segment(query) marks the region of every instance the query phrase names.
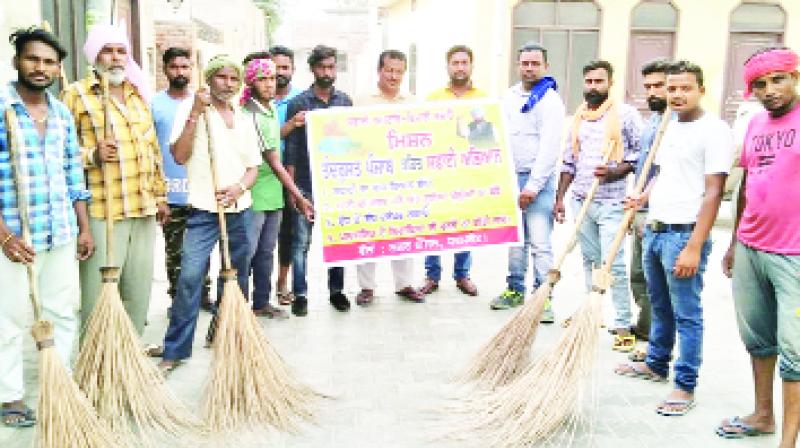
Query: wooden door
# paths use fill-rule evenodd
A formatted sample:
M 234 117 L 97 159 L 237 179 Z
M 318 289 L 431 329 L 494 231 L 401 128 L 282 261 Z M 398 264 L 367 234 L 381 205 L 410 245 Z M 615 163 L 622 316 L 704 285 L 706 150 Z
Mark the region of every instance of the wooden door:
M 651 61 L 659 58 L 672 59 L 674 54 L 674 45 L 675 35 L 671 32 L 664 32 L 636 31 L 631 34 L 628 63 L 628 71 L 626 79 L 625 96 L 626 102 L 632 105 L 645 115 L 649 115 L 649 111 L 646 94 L 643 85 L 643 77 L 641 73 L 642 66 Z
M 738 107 L 744 100 L 743 93 L 745 88 L 745 84 L 743 79 L 744 63 L 755 51 L 763 47 L 776 45 L 781 43 L 783 39 L 782 33 L 731 33 L 729 47 L 728 58 L 726 67 L 722 114 L 723 118 L 730 123 L 734 121 Z

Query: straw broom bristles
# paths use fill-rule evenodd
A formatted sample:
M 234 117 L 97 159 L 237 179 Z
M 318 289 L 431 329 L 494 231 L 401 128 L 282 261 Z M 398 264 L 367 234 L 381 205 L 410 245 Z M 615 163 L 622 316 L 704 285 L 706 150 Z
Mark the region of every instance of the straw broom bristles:
M 40 390 L 34 446 L 38 448 L 88 447 L 98 448 L 102 447 L 115 448 L 128 446 L 126 442 L 113 432 L 106 422 L 99 419 L 90 403 L 74 382 L 53 346 L 53 325 L 47 321 L 38 321 L 33 324 L 31 331 L 40 353 L 39 360 L 39 380 Z
M 103 279 L 100 295 L 88 323 L 75 371 L 76 379 L 101 416 L 109 422 L 113 428 L 129 437 L 133 435 L 131 419 L 147 443 L 153 443 L 152 437 L 182 440 L 202 432 L 202 425 L 171 392 L 166 386 L 157 366 L 144 354 L 139 337 L 122 304 L 116 281 L 118 268 L 101 268 Z
M 267 425 L 286 431 L 296 431 L 298 419 L 312 420 L 312 408 L 315 401 L 324 397 L 299 381 L 268 341 L 259 322 L 250 308 L 237 283 L 235 271 L 229 269 L 225 274 L 223 298 L 218 311 L 219 317 L 213 348 L 211 371 L 203 405 L 204 415 L 212 430 L 230 431 L 247 426 L 258 428 Z

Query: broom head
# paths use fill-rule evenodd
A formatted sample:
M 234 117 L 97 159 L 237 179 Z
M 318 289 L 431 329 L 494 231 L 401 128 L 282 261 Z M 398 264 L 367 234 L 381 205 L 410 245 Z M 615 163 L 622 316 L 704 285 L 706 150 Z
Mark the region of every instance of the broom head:
M 31 332 L 35 340 L 40 354 L 39 373 L 40 394 L 38 404 L 35 443 L 36 448 L 87 447 L 108 448 L 127 447 L 126 443 L 117 436 L 105 422 L 99 419 L 93 407 L 74 382 L 54 347 L 53 326 L 49 321 L 38 321 L 33 324 Z
M 251 430 L 263 432 L 265 424 L 284 431 L 295 431 L 298 418 L 308 420 L 312 419 L 312 406 L 317 399 L 324 397 L 299 381 L 268 341 L 260 324 L 252 311 L 237 282 L 236 269 L 223 270 L 224 291 L 218 313 L 217 328 L 213 344 L 213 355 L 209 380 L 204 401 L 204 414 L 212 431 L 237 432 Z
M 168 389 L 158 368 L 144 353 L 140 339 L 122 304 L 117 285 L 120 269 L 115 267 L 102 267 L 101 272 L 103 284 L 97 302 L 88 322 L 75 370 L 76 380 L 102 418 L 108 421 L 113 429 L 130 438 L 135 437 L 131 419 L 136 427 L 145 445 L 163 444 L 168 440 L 192 439 L 203 433 L 203 426 Z

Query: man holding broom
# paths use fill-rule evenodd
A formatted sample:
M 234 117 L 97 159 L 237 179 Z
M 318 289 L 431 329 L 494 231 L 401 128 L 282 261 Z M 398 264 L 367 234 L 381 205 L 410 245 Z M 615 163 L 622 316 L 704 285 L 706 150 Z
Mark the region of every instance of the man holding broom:
M 533 261 L 533 289 L 535 290 L 546 281 L 547 274 L 553 264 L 551 241 L 553 218 L 552 212 L 555 200 L 555 170 L 559 152 L 566 107 L 557 92 L 557 85 L 553 78 L 546 75 L 549 67 L 546 48 L 534 43 L 528 43 L 518 50 L 518 67 L 520 82 L 508 89 L 503 98 L 503 107 L 509 130 L 510 145 L 513 152 L 520 192 L 519 203 L 523 218 L 524 246 L 509 248 L 509 274 L 507 278 L 507 289 L 491 303 L 491 309 L 505 309 L 523 304 L 529 252 Z M 554 316 L 548 299 L 541 321 L 545 323 L 553 323 Z
M 677 117 L 669 117 L 670 121 L 663 136 L 654 161 L 657 173 L 641 196 L 627 200 L 627 207 L 638 207 L 649 200 L 649 207 L 643 243 L 643 262 L 652 309 L 652 321 L 646 361 L 618 365 L 615 370 L 617 374 L 658 382 L 666 381 L 677 332 L 679 343 L 679 355 L 674 365 L 675 389 L 656 408 L 656 412 L 665 416 L 683 416 L 695 405 L 694 396 L 701 359 L 703 332 L 703 320 L 701 298 L 704 271 L 711 246 L 709 235 L 719 208 L 726 176 L 731 166 L 734 151 L 731 131 L 723 120 L 704 111 L 699 104 L 704 91 L 702 69 L 694 63 L 679 60 L 667 69 L 667 92 L 669 104 Z
M 585 101 L 576 112 L 564 153 L 563 167 L 560 177 L 554 210 L 555 219 L 560 223 L 564 221 L 565 211 L 564 197 L 569 186 L 572 185 L 572 207 L 576 214 L 586 200 L 591 200 L 587 214 L 580 227 L 578 237 L 584 261 L 586 289 L 591 290 L 593 268 L 599 267 L 604 260 L 622 220 L 627 175 L 633 171 L 639 155 L 641 128 L 641 118 L 635 108 L 626 104 L 620 104 L 608 95 L 613 81 L 613 70 L 609 61 L 591 61 L 583 67 Z M 631 352 L 635 346 L 635 338 L 630 331 L 631 314 L 624 251 L 620 249 L 612 265 L 613 284 L 611 289 L 616 315 L 613 331 L 615 335 L 613 350 Z M 593 198 L 587 198 L 591 185 L 596 177 L 600 179 L 600 184 Z
M 0 244 L 3 254 L 0 258 L 0 285 L 5 285 L 0 300 L 0 396 L 3 424 L 12 427 L 29 427 L 35 423 L 33 411 L 24 405 L 23 356 L 23 338 L 26 328 L 28 286 L 25 265 L 34 263 L 37 271 L 43 318 L 54 324 L 54 342 L 64 364 L 69 366 L 78 323 L 75 311 L 79 298 L 78 260 L 84 260 L 91 256 L 94 250 L 86 203 L 89 197 L 84 181 L 80 150 L 73 121 L 68 109 L 46 90 L 54 81 L 66 52 L 53 35 L 41 29 L 34 27 L 12 33 L 10 39 L 16 50 L 13 63 L 18 75 L 16 82 L 10 83 L 0 95 L 0 183 Z M 26 191 L 28 219 L 32 236 L 32 246 L 23 241 L 17 192 L 20 188 Z M 9 137 L 16 140 L 18 166 L 12 168 Z M 11 130 L 5 120 L 6 110 L 14 113 L 19 127 Z M 19 174 L 25 185 L 16 185 L 13 169 L 21 170 Z
M 74 117 L 88 183 L 92 198 L 89 208 L 91 232 L 98 246 L 94 255 L 81 264 L 81 323 L 84 331 L 101 290 L 102 280 L 99 269 L 104 266 L 120 267 L 119 289 L 124 306 L 140 336 L 145 326 L 151 294 L 153 274 L 153 255 L 157 220 L 165 223 L 169 216 L 161 154 L 149 106 L 150 92 L 144 73 L 131 57 L 127 34 L 123 28 L 110 25 L 95 25 L 89 33 L 84 48 L 85 57 L 95 65 L 87 77 L 72 84 L 63 93 L 64 102 Z M 113 234 L 114 260 L 106 260 L 106 219 L 114 219 Z M 107 77 L 109 102 L 105 102 L 101 76 Z M 111 216 L 106 215 L 105 201 L 111 201 Z M 104 170 L 108 171 L 109 186 L 105 184 Z M 112 197 L 106 197 L 106 190 L 111 191 Z
M 733 278 L 733 293 L 740 336 L 751 358 L 754 379 L 755 409 L 749 416 L 727 418 L 717 429 L 717 434 L 727 439 L 773 433 L 776 429 L 773 402 L 774 371 L 777 363 L 783 383 L 783 421 L 780 448 L 792 448 L 796 446 L 800 424 L 800 276 L 800 177 L 798 171 L 800 162 L 800 97 L 797 92 L 799 56 L 791 49 L 775 47 L 759 50 L 745 62 L 745 96 L 754 95 L 767 110 L 754 116 L 747 131 L 740 163 L 746 172 L 739 195 L 735 232 L 723 261 L 724 272 Z
M 242 86 L 243 73 L 240 65 L 226 56 L 216 56 L 210 60 L 202 75 L 210 88 L 197 91 L 193 102 L 183 102 L 177 110 L 171 141 L 171 150 L 176 163 L 187 166 L 188 184 L 188 201 L 192 209 L 188 217 L 178 286 L 164 340 L 162 359 L 159 366 L 165 374 L 170 372 L 191 355 L 200 304 L 201 292 L 209 256 L 222 236 L 217 214 L 217 203 L 224 207 L 232 266 L 236 269 L 239 286 L 246 298 L 248 291 L 249 277 L 248 260 L 250 251 L 247 232 L 252 215 L 251 210 L 252 199 L 249 190 L 255 182 L 259 166 L 262 162 L 257 133 L 252 116 L 237 108 L 232 102 Z M 210 155 L 211 150 L 214 157 L 219 185 L 215 192 Z M 218 280 L 218 302 L 221 298 L 223 282 Z M 208 120 L 211 136 L 206 131 L 204 120 Z

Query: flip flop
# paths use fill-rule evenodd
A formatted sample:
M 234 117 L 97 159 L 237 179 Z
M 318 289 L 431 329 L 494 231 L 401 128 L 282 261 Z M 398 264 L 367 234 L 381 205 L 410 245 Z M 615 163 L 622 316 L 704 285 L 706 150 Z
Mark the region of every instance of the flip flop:
M 162 356 L 163 354 L 163 346 L 155 344 L 150 344 L 152 345 L 148 345 L 145 349 L 145 354 L 149 357 L 155 357 L 157 358 Z
M 23 409 L 9 408 L 3 408 L 0 412 L 0 417 L 2 417 L 4 425 L 13 428 L 25 428 L 34 426 L 36 422 L 35 414 L 33 410 L 27 406 L 24 406 Z M 10 416 L 19 416 L 23 418 L 13 422 L 6 422 L 6 417 Z
M 735 416 L 728 419 L 728 425 L 723 424 L 718 426 L 715 431 L 718 436 L 727 439 L 737 439 L 749 437 L 774 434 L 774 431 L 762 431 L 745 422 L 738 416 Z M 729 431 L 725 429 L 726 427 L 731 428 L 736 428 L 739 430 L 733 431 Z
M 619 365 L 614 369 L 614 373 L 623 376 L 650 381 L 657 383 L 663 383 L 667 382 L 667 378 L 646 370 L 644 368 L 633 363 L 624 363 Z
M 694 399 L 669 399 L 663 401 L 660 406 L 656 408 L 656 412 L 660 415 L 665 416 L 682 416 L 688 413 L 691 409 L 695 407 L 696 403 Z M 682 408 L 674 410 L 667 410 L 662 407 L 664 406 L 683 406 Z

